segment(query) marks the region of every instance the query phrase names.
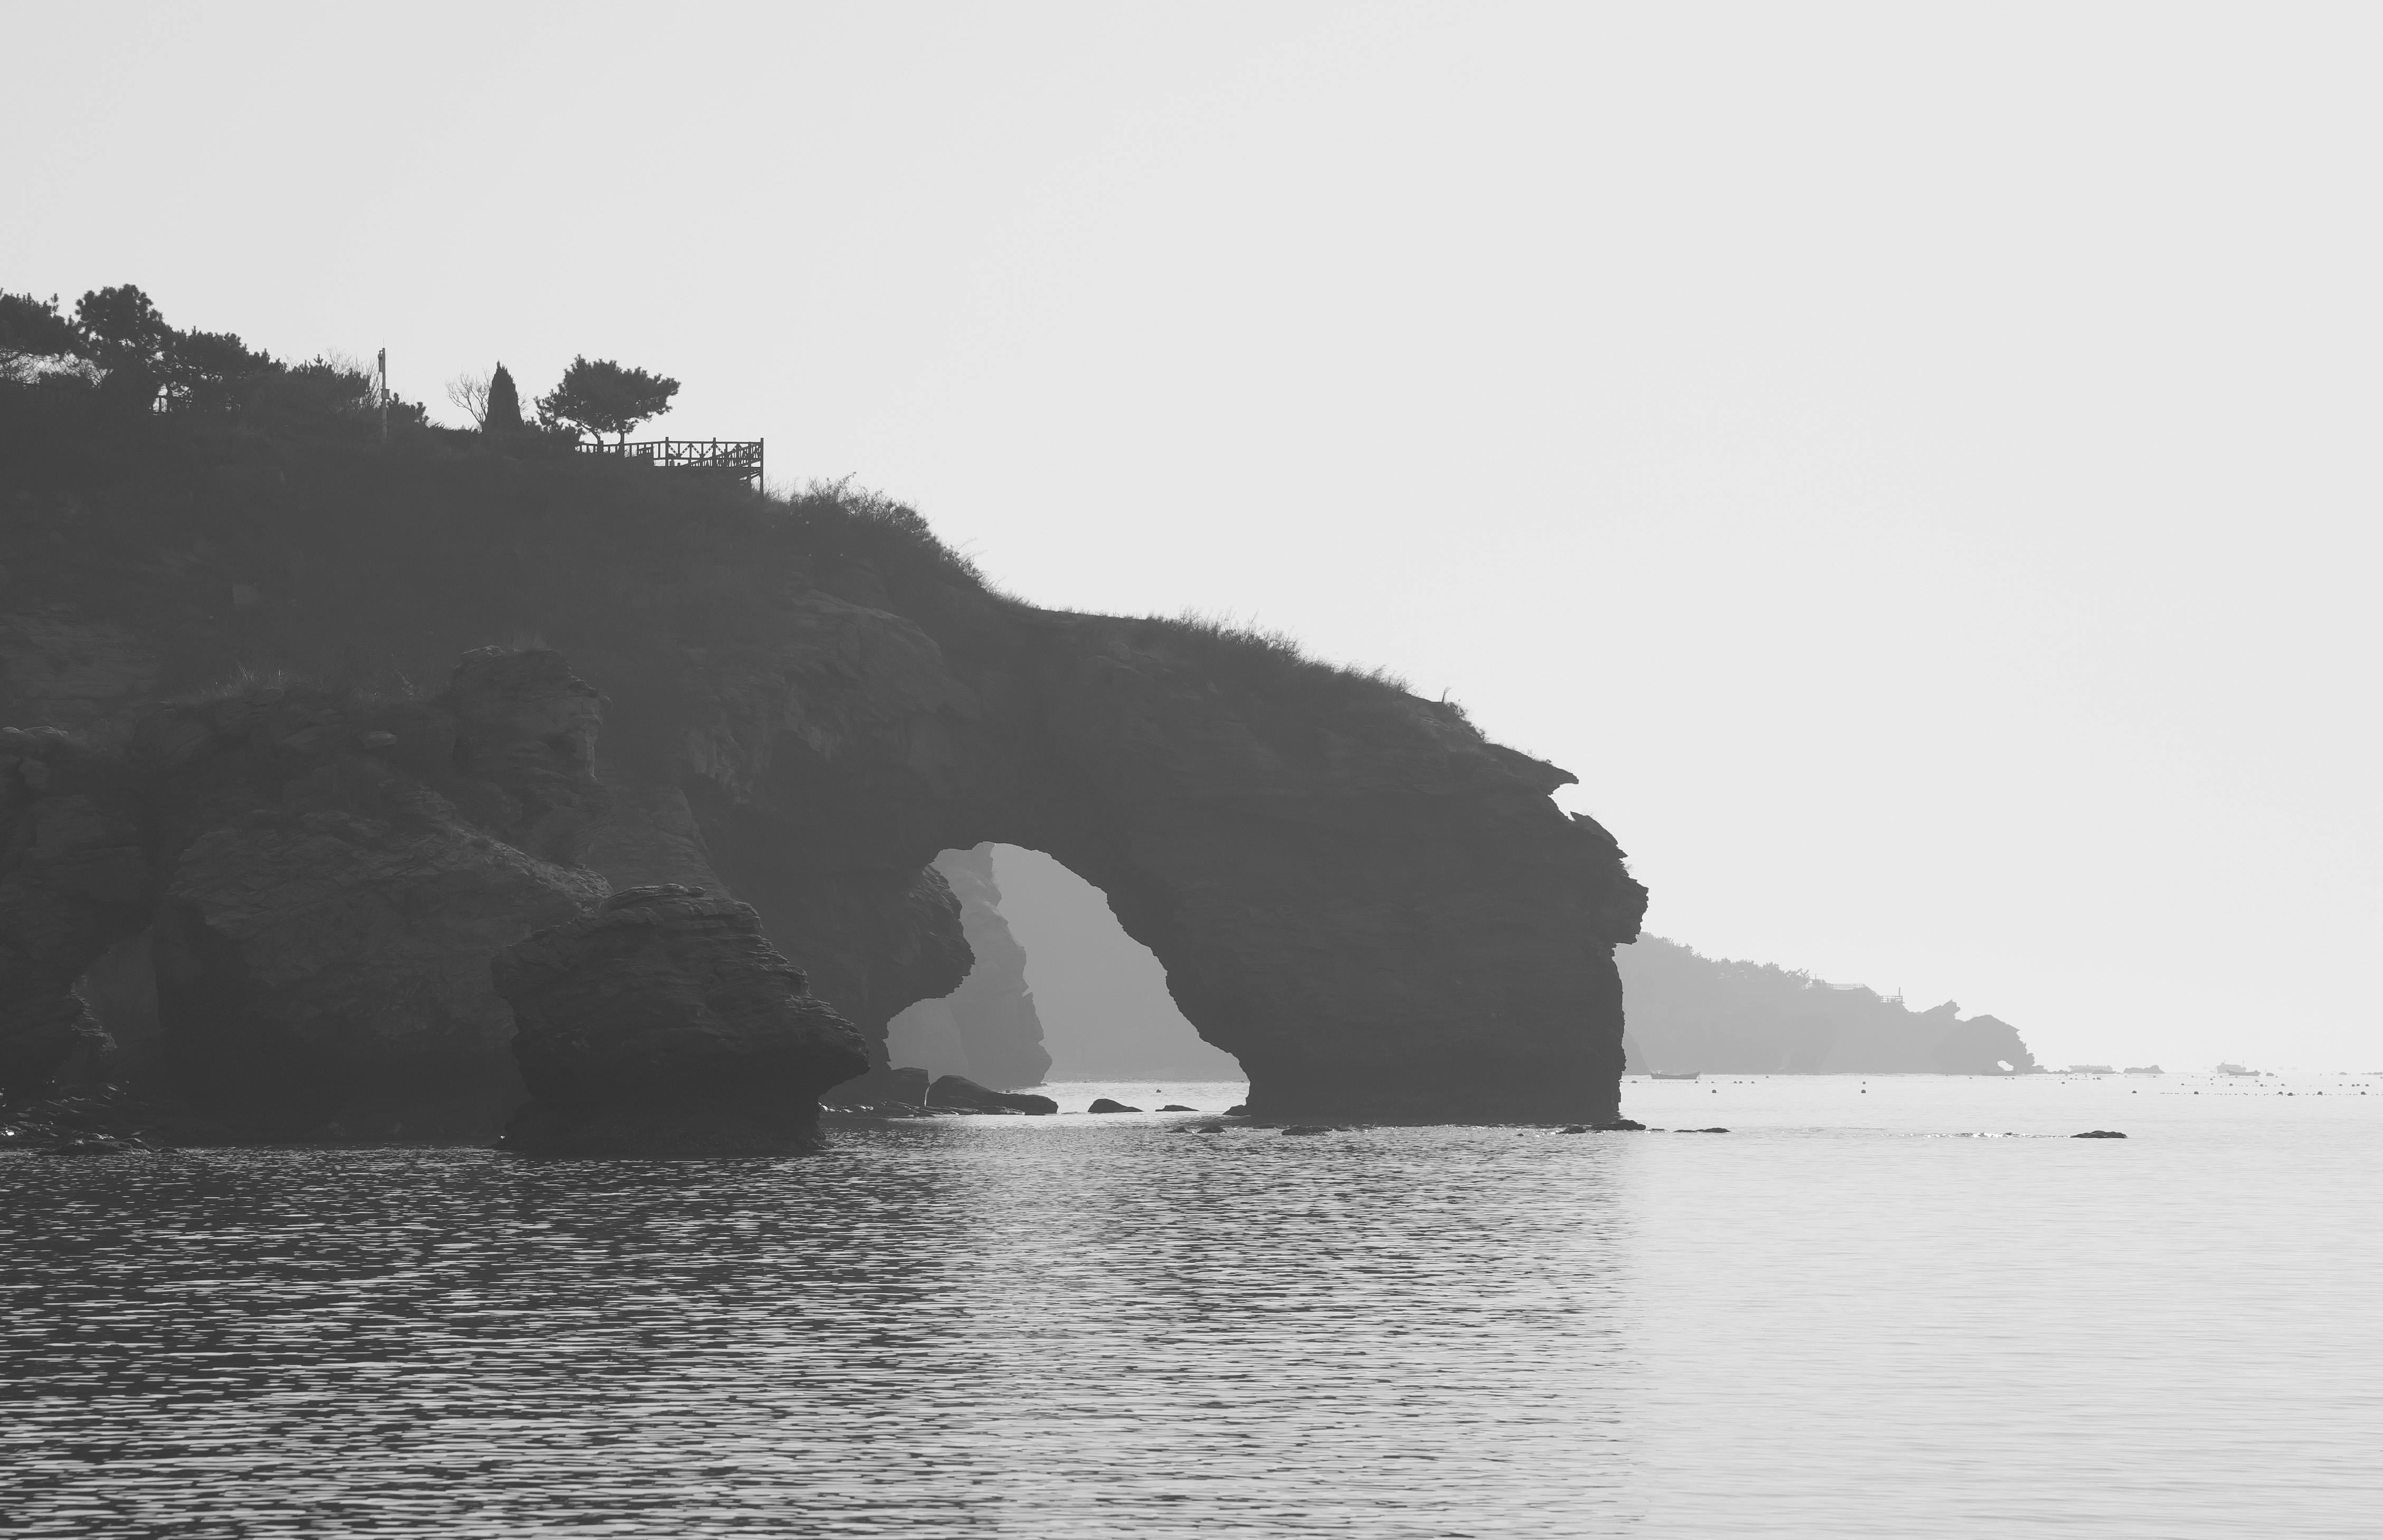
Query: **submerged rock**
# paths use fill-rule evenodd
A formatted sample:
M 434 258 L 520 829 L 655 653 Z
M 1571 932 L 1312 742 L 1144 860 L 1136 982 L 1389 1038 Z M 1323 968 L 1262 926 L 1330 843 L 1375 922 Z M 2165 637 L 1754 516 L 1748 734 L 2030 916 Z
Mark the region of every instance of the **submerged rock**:
M 927 1105 L 979 1112 L 1010 1112 L 1035 1115 L 1051 1115 L 1058 1112 L 1056 1101 L 1036 1094 L 996 1091 L 957 1075 L 946 1075 L 936 1079 L 927 1092 Z
M 854 1027 L 809 992 L 805 975 L 767 942 L 751 906 L 680 884 L 631 889 L 608 900 L 598 914 L 539 932 L 500 955 L 492 969 L 497 992 L 512 1004 L 519 1030 L 512 1047 L 533 1100 L 514 1119 L 506 1142 L 524 1152 L 579 1155 L 717 1156 L 793 1153 L 817 1148 L 820 1091 L 867 1068 L 867 1054 Z

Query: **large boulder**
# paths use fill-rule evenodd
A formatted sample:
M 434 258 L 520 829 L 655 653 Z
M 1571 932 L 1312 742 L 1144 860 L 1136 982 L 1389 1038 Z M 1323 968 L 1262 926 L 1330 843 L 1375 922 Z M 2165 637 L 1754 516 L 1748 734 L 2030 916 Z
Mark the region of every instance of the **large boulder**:
M 615 893 L 596 914 L 540 932 L 498 955 L 492 969 L 496 991 L 512 1004 L 518 1029 L 512 1048 L 533 1100 L 514 1121 L 507 1141 L 526 1152 L 575 1155 L 715 1156 L 795 1153 L 817 1147 L 819 1092 L 868 1068 L 868 1054 L 855 1027 L 809 994 L 804 974 L 768 943 L 752 907 L 684 884 L 661 884 Z
M 503 947 L 593 907 L 606 889 L 593 873 L 552 865 L 439 816 L 436 801 L 423 794 L 418 816 L 369 817 L 337 809 L 264 808 L 200 836 L 174 865 L 158 916 L 154 955 L 167 1061 L 177 1083 L 203 1103 L 293 1135 L 357 1139 L 478 1139 L 497 1130 L 521 1094 L 509 1051 L 512 1016 L 489 985 L 488 962 Z

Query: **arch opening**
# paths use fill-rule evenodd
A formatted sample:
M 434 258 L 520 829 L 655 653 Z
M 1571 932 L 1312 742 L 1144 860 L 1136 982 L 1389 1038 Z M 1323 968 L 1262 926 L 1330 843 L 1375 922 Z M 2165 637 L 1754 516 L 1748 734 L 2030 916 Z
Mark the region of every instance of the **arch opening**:
M 888 1022 L 887 1055 L 893 1066 L 961 1075 L 991 1089 L 1008 1090 L 1063 1084 L 1216 1084 L 1247 1082 L 1238 1058 L 1204 1040 L 1170 994 L 1165 967 L 1148 947 L 1127 934 L 1104 892 L 1050 855 L 1017 845 L 986 843 L 967 850 L 945 850 L 932 866 L 952 889 L 974 960 L 965 981 L 950 994 L 912 1004 Z

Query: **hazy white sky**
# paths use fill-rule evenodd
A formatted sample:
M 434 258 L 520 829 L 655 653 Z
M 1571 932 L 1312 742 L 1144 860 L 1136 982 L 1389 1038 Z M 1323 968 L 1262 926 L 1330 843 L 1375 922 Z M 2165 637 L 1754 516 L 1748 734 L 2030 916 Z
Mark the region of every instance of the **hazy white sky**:
M 1126 612 L 1232 611 L 1456 696 L 1492 735 L 1569 767 L 1655 893 L 1649 927 L 1714 953 L 1774 960 L 2012 1019 L 2044 1059 L 2383 1068 L 2374 973 L 2383 919 L 2377 709 L 2383 11 L 2296 5 L 899 5 L 9 6 L 0 285 L 46 294 L 134 280 L 179 325 L 234 330 L 279 354 L 389 348 L 398 387 L 438 404 L 447 376 L 501 359 L 536 392 L 578 351 L 657 368 L 686 382 L 670 432 L 767 437 L 777 478 L 845 475 L 910 499 L 1009 587 L 1040 603 Z

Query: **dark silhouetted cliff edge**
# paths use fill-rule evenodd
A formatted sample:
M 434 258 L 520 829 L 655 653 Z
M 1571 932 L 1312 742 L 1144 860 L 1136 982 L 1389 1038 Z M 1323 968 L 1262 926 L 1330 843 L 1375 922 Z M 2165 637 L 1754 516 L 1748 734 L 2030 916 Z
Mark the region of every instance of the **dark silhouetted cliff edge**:
M 784 500 L 618 462 L 410 426 L 385 446 L 353 426 L 101 415 L 60 393 L 14 392 L 0 407 L 0 724 L 42 732 L 6 750 L 0 903 L 24 906 L 0 960 L 0 1054 L 19 1088 L 63 1071 L 92 1040 L 64 1001 L 139 1003 L 119 1057 L 175 1089 L 320 1128 L 322 1104 L 371 1101 L 371 1128 L 412 1127 L 417 1111 L 447 1137 L 488 1134 L 520 1093 L 488 1047 L 495 997 L 463 953 L 497 950 L 624 888 L 677 883 L 746 905 L 819 1002 L 854 1027 L 872 1067 L 831 1095 L 878 1096 L 890 1017 L 960 987 L 972 957 L 936 855 L 997 841 L 1047 853 L 1103 889 L 1125 930 L 1161 958 L 1184 1016 L 1251 1073 L 1253 1112 L 1281 1116 L 1599 1119 L 1614 1115 L 1623 1023 L 1613 947 L 1635 937 L 1645 897 L 1606 830 L 1551 803 L 1567 772 L 1488 741 L 1453 708 L 1306 659 L 1278 640 L 1196 623 L 1046 611 L 995 593 L 908 508 L 829 487 Z M 296 955 L 313 839 L 375 872 L 414 873 L 389 846 L 425 830 L 424 861 L 474 861 L 506 905 L 477 907 L 468 940 L 438 916 L 438 888 L 385 906 L 437 942 L 454 1055 L 485 1066 L 486 1085 L 339 1086 L 337 1043 L 316 1043 L 286 1093 L 260 1068 L 306 1012 L 265 1008 L 340 980 L 271 970 Z M 154 777 L 164 732 L 182 732 L 249 799 L 164 829 L 153 808 L 187 799 Z M 458 659 L 530 657 L 556 696 L 495 701 L 478 735 L 439 736 L 477 708 Z M 321 1105 L 259 1109 L 280 1094 Z

